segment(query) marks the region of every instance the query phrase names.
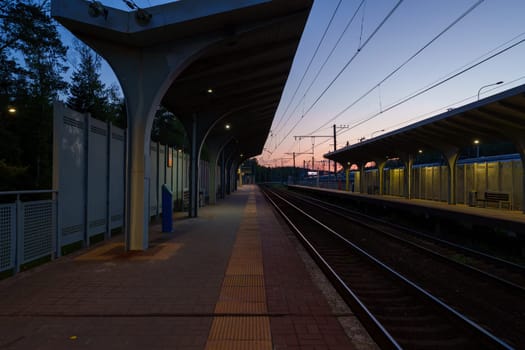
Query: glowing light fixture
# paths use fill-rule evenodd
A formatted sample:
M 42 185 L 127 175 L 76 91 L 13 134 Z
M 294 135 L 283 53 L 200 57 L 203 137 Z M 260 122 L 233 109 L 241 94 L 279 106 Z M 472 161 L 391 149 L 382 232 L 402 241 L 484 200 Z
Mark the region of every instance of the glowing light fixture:
M 422 148 L 421 150 L 420 148 L 418 151 L 419 154 L 422 154 L 423 152 Z
M 481 142 L 477 139 L 473 141 L 474 144 L 478 144 Z
M 213 89 L 209 88 L 208 90 L 207 88 L 207 93 L 212 94 L 214 92 Z
M 231 128 L 231 126 L 228 122 L 225 126 L 226 131 L 227 130 L 230 130 Z
M 9 107 L 8 108 L 8 112 L 11 114 L 13 114 L 17 112 L 17 109 L 15 107 L 11 106 Z

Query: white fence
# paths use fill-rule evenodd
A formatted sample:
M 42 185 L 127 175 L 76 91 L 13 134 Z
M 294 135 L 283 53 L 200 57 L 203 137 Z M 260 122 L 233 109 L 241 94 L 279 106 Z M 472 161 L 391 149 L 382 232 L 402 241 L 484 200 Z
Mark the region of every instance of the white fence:
M 56 239 L 57 206 L 56 192 L 52 191 L 21 191 L 19 192 L 0 192 L 0 196 L 12 196 L 16 197 L 15 203 L 0 204 L 0 272 L 8 270 L 19 271 L 21 265 L 40 258 L 54 254 L 56 245 L 55 239 Z M 54 198 L 47 200 L 41 200 L 26 202 L 21 202 L 20 195 L 27 195 L 44 194 L 42 193 L 52 194 Z
M 58 211 L 58 248 L 81 240 L 88 246 L 91 237 L 102 234 L 109 238 L 112 230 L 122 226 L 124 214 L 125 136 L 125 131 L 111 125 L 92 118 L 87 114 L 78 113 L 57 102 L 54 107 L 53 188 L 59 192 Z
M 114 230 L 122 227 L 124 218 L 125 174 L 125 131 L 110 124 L 93 119 L 87 114 L 81 114 L 70 109 L 60 102 L 56 102 L 54 106 L 53 183 L 54 190 L 44 191 L 0 192 L 2 200 L 0 206 L 0 272 L 8 270 L 19 271 L 20 265 L 47 256 L 60 256 L 62 248 L 67 245 L 80 242 L 85 246 L 89 245 L 93 236 L 102 235 L 108 239 Z M 149 194 L 150 206 L 150 218 L 162 214 L 162 185 L 166 184 L 172 191 L 176 209 L 184 210 L 184 200 L 188 197 L 189 179 L 189 155 L 179 150 L 156 143 L 151 143 L 150 150 L 151 161 Z M 200 205 L 204 205 L 209 195 L 209 162 L 201 160 L 199 164 L 200 170 Z M 39 195 L 47 192 L 52 198 L 48 200 L 40 200 L 22 201 L 21 195 Z M 13 197 L 9 203 L 3 195 Z M 213 190 L 217 192 L 219 181 Z

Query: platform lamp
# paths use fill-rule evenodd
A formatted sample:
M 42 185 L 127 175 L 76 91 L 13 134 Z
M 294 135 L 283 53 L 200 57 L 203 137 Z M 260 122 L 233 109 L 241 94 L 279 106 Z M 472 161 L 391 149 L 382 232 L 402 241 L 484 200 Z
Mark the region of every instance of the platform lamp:
M 502 84 L 504 82 L 502 81 L 498 81 L 498 82 L 485 85 L 479 88 L 481 89 L 478 90 L 477 97 L 478 102 L 480 98 L 480 94 L 481 90 L 487 87 L 498 85 Z
M 473 142 L 476 146 L 476 157 L 479 158 L 479 147 L 480 141 L 477 139 L 476 138 Z

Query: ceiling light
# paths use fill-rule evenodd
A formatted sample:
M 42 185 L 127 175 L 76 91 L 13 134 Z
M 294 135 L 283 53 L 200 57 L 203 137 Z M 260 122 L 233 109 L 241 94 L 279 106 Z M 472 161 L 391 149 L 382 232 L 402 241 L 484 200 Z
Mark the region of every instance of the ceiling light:
M 480 142 L 480 141 L 476 139 L 476 140 L 473 141 L 474 144 L 479 144 Z
M 12 107 L 8 107 L 8 112 L 12 114 L 16 113 L 17 112 L 16 108 L 11 106 Z
M 225 129 L 227 130 L 231 129 L 231 125 L 229 123 L 225 125 Z
M 214 92 L 213 89 L 209 88 L 208 90 L 207 88 L 207 93 L 211 94 L 212 93 Z

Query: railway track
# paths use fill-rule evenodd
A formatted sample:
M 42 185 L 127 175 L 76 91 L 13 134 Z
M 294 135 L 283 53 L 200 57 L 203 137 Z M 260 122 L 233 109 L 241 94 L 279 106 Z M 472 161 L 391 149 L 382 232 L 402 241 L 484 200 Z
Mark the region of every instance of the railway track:
M 278 193 L 265 188 L 266 195 L 296 232 L 334 282 L 344 297 L 358 313 L 362 321 L 382 348 L 406 349 L 502 349 L 521 348 L 525 346 L 520 338 L 522 324 L 520 320 L 512 321 L 512 316 L 518 316 L 514 310 L 508 310 L 512 315 L 504 319 L 502 327 L 497 326 L 501 321 L 487 322 L 487 317 L 500 317 L 499 309 L 487 308 L 473 313 L 471 308 L 479 308 L 480 298 L 476 297 L 465 298 L 469 291 L 463 287 L 474 279 L 486 286 L 489 277 L 479 277 L 480 273 L 474 270 L 467 273 L 443 259 L 438 259 L 411 244 L 402 243 L 396 238 L 381 236 L 373 228 L 351 223 L 333 208 L 329 209 L 321 204 L 299 198 L 286 191 Z M 513 285 L 501 283 L 498 288 L 504 290 L 503 295 L 507 302 L 523 300 L 523 293 Z M 453 282 L 455 278 L 466 279 L 460 288 Z M 491 304 L 490 298 L 482 304 Z M 458 273 L 469 278 L 457 277 Z M 510 330 L 500 329 L 511 326 Z
M 497 283 L 510 287 L 510 290 L 521 289 L 525 294 L 525 266 L 466 247 L 453 242 L 450 242 L 411 228 L 376 218 L 366 214 L 306 195 L 292 192 L 294 196 L 298 199 L 316 206 L 325 211 L 329 211 L 334 214 L 362 226 L 368 227 L 379 233 L 389 236 L 394 239 L 428 250 L 441 258 L 457 262 L 459 267 L 465 268 L 467 270 L 474 270 L 487 276 Z

